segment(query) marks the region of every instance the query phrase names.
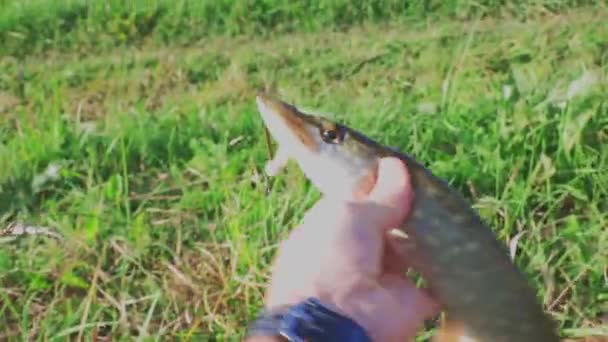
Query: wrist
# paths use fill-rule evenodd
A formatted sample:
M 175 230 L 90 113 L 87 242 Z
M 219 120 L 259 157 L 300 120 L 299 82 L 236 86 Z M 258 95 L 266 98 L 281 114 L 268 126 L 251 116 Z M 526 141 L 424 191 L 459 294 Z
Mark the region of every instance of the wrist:
M 317 298 L 308 298 L 307 300 L 292 306 L 279 308 L 263 312 L 249 328 L 247 341 L 257 337 L 274 337 L 278 341 L 339 341 L 356 341 L 367 342 L 371 340 L 365 329 L 352 319 L 346 316 L 332 306 L 322 304 Z
M 377 324 L 375 324 L 374 319 L 378 319 L 378 312 L 375 312 L 376 306 L 374 300 L 369 298 L 379 295 L 376 290 L 379 286 L 376 281 L 366 278 L 355 277 L 348 280 L 343 278 L 343 282 L 341 283 L 339 288 L 335 288 L 327 292 L 327 295 L 320 295 L 319 297 L 322 303 L 336 312 L 354 321 L 365 330 L 370 337 L 374 338 L 374 330 L 377 330 Z

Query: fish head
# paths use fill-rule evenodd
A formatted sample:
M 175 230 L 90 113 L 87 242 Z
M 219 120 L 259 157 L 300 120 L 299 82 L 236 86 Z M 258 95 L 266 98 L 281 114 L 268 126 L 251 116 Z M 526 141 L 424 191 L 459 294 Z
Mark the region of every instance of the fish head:
M 377 166 L 382 153 L 380 145 L 360 133 L 323 116 L 304 112 L 292 105 L 264 94 L 258 94 L 256 100 L 258 109 L 268 131 L 279 146 L 274 159 L 267 164 L 266 172 L 273 177 L 289 160 L 294 160 L 311 183 L 324 195 L 347 199 L 354 198 L 368 191 L 374 183 L 377 173 Z

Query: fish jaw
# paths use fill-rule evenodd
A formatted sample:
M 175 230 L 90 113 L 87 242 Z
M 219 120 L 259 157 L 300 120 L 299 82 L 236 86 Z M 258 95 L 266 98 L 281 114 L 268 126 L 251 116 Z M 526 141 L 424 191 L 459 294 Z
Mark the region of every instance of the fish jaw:
M 315 139 L 312 127 L 299 112 L 296 108 L 285 103 L 273 99 L 264 95 L 258 95 L 256 99 L 258 109 L 266 127 L 272 136 L 279 144 L 279 148 L 283 147 L 284 151 L 296 151 L 292 153 L 297 155 L 306 152 L 315 152 L 319 147 L 319 142 Z
M 266 127 L 279 146 L 276 155 L 266 166 L 265 172 L 271 177 L 279 173 L 289 160 L 294 160 L 309 180 L 323 195 L 343 199 L 351 199 L 360 196 L 375 179 L 379 157 L 363 144 L 359 144 L 353 137 L 352 132 L 342 127 L 342 140 L 338 143 L 328 143 L 321 138 L 322 130 L 326 127 L 333 125 L 332 122 L 320 116 L 304 113 L 290 105 L 262 94 L 256 97 L 257 106 Z

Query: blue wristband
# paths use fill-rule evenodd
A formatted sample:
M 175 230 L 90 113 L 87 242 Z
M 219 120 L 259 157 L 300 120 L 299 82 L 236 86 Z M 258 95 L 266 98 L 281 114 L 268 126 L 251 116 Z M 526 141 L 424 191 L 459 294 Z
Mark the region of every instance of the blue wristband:
M 363 328 L 354 321 L 335 312 L 325 306 L 316 298 L 308 298 L 308 299 L 294 306 L 286 308 L 280 308 L 275 310 L 262 313 L 254 323 L 249 328 L 248 336 L 283 336 L 287 341 L 298 342 L 302 342 L 306 341 L 315 342 L 335 341 L 356 342 L 371 342 L 371 339 Z

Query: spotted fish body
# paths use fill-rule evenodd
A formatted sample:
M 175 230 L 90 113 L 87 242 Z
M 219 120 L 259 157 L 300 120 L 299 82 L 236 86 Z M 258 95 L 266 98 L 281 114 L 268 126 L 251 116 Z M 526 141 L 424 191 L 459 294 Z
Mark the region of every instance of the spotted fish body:
M 260 93 L 257 98 L 258 109 L 268 130 L 279 145 L 275 158 L 267 164 L 267 172 L 273 176 L 291 159 L 295 160 L 309 180 L 325 195 L 346 198 L 354 196 L 359 186 L 371 175 L 375 175 L 377 164 L 382 157 L 396 157 L 403 161 L 408 169 L 415 194 L 411 212 L 398 229 L 403 233 L 393 238 L 399 251 L 407 258 L 407 263 L 426 279 L 434 295 L 443 306 L 447 317 L 446 323 L 435 337 L 435 341 L 484 341 L 555 342 L 559 341 L 553 322 L 546 315 L 522 272 L 512 263 L 505 248 L 461 195 L 411 157 L 377 143 L 359 132 L 319 116 L 306 113 L 291 105 Z

